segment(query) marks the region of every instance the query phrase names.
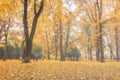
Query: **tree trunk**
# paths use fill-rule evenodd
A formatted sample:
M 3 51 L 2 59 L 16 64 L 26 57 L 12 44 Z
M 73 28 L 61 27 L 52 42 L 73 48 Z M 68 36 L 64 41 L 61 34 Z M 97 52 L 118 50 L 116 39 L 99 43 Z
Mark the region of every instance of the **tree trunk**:
M 50 60 L 50 54 L 49 43 L 48 37 L 48 33 L 46 31 L 46 38 L 47 48 L 48 56 L 48 60 Z
M 101 59 L 101 60 L 99 61 L 104 62 L 104 54 L 103 45 L 103 41 L 102 30 L 102 26 L 100 24 L 100 47 Z
M 57 24 L 55 28 L 54 26 L 53 29 L 55 35 L 54 36 L 54 40 L 55 42 L 54 41 L 55 47 L 54 45 L 55 49 L 55 60 L 59 59 L 58 58 L 58 28 Z
M 22 41 L 20 51 L 19 57 L 20 55 L 19 59 L 22 60 L 23 56 L 24 47 L 26 47 L 24 45 L 25 41 L 26 40 Z
M 102 2 L 103 4 L 102 0 L 98 1 L 96 1 L 100 3 L 96 5 L 98 5 L 98 17 L 99 15 L 98 20 L 99 26 L 99 30 L 100 38 L 99 36 L 100 44 L 100 53 L 101 55 L 100 54 L 101 60 L 99 61 L 104 62 L 104 49 L 103 45 L 104 47 L 103 42 L 103 33 L 102 28 L 103 28 L 101 23 L 102 17 L 102 9 L 103 7 Z M 96 22 L 96 24 L 97 24 L 97 23 Z
M 7 56 L 7 46 L 8 40 L 7 39 L 7 35 L 5 35 L 5 48 L 4 59 L 2 60 L 6 60 Z
M 109 45 L 110 53 L 110 59 L 116 59 L 115 55 L 113 53 L 112 47 L 109 43 L 108 47 Z
M 32 45 L 32 42 L 28 41 L 27 43 L 26 41 L 26 45 L 24 51 L 24 61 L 22 62 L 26 63 L 29 63 L 31 58 Z
M 99 37 L 97 38 L 96 49 L 96 60 L 99 61 L 100 61 L 100 56 L 99 43 Z
M 70 33 L 71 27 L 70 23 L 71 25 L 71 21 L 68 22 L 68 27 L 66 36 L 66 40 L 65 45 L 64 54 L 68 53 L 67 52 L 69 40 Z
M 92 56 L 92 47 L 89 45 L 88 48 L 89 58 L 92 62 L 93 57 Z
M 55 60 L 57 60 L 58 56 L 58 31 L 57 29 L 57 34 L 55 34 Z
M 58 48 L 56 44 L 55 46 L 55 60 L 59 59 L 58 58 Z
M 7 38 L 6 31 L 5 26 L 6 28 L 5 22 L 4 20 L 4 27 L 5 39 L 5 45 L 3 57 L 3 61 L 7 60 L 6 59 L 7 51 Z
M 116 50 L 116 60 L 119 61 L 120 61 L 119 54 L 119 46 L 118 33 L 118 27 L 116 27 L 115 30 L 115 38 Z
M 93 59 L 92 56 L 92 50 L 91 37 L 91 30 L 89 28 L 88 33 L 89 31 L 88 36 L 88 47 L 89 59 L 92 60 Z
M 29 63 L 30 62 L 30 58 L 31 50 L 32 45 L 30 45 L 30 41 L 29 37 L 28 26 L 27 16 L 28 4 L 28 0 L 24 0 L 24 13 L 23 20 L 24 28 L 25 42 L 26 43 L 24 51 L 24 61 L 22 62 L 27 63 Z
M 8 37 L 9 25 L 7 27 L 5 22 L 4 20 L 4 30 L 5 42 L 5 51 L 3 60 L 6 60 L 7 56 L 8 51 L 7 53 L 8 48 L 7 50 L 8 41 Z M 10 22 L 10 19 L 9 20 Z
M 114 53 L 113 52 L 112 45 L 109 40 L 108 36 L 106 36 L 108 44 L 107 44 L 109 48 L 110 52 L 110 57 L 111 61 L 112 59 L 116 59 Z
M 63 50 L 63 32 L 62 21 L 60 19 L 60 60 L 63 61 L 64 61 L 64 57 Z
M 112 59 L 116 59 L 115 55 L 113 53 L 112 47 L 110 47 L 110 58 Z

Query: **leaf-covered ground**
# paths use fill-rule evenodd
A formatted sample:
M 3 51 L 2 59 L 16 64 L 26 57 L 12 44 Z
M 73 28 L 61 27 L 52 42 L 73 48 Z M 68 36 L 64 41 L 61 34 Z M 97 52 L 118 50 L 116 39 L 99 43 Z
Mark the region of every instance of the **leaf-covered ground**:
M 118 62 L 111 62 L 101 63 L 93 61 L 81 61 L 75 62 L 67 61 L 63 62 L 57 61 L 46 61 L 48 60 L 40 61 L 31 61 L 33 62 L 26 64 L 20 62 L 22 61 L 14 60 L 10 60 L 8 61 L 0 61 L 0 80 L 120 80 L 120 63 Z

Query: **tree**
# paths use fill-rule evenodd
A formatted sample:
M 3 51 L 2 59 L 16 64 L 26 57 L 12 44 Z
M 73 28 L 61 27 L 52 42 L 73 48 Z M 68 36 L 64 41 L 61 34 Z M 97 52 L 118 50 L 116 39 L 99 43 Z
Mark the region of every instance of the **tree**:
M 25 53 L 24 60 L 23 62 L 28 63 L 30 62 L 30 55 L 32 50 L 32 46 L 34 35 L 35 33 L 38 20 L 39 17 L 42 12 L 44 4 L 44 0 L 40 1 L 38 12 L 36 6 L 37 6 L 36 1 L 37 0 L 34 0 L 34 16 L 32 22 L 32 27 L 30 32 L 30 36 L 29 34 L 29 30 L 28 27 L 29 29 L 28 24 L 28 18 L 27 20 L 28 16 L 28 0 L 24 0 L 24 13 L 23 20 L 24 28 L 25 42 L 25 48 L 24 55 Z
M 0 25 L 1 29 L 0 34 L 0 38 L 2 41 L 3 42 L 4 42 L 5 47 L 4 60 L 7 58 L 7 52 L 8 38 L 9 32 L 8 34 L 9 30 L 9 29 L 12 24 L 11 22 L 13 19 L 14 14 L 17 12 L 17 7 L 15 7 L 17 4 L 17 2 L 13 0 L 10 0 L 6 2 L 7 1 L 3 0 L 1 1 L 0 2 L 1 3 L 0 6 L 1 6 L 0 13 L 0 20 L 1 22 L 0 23 L 1 27 Z
M 86 9 L 85 8 L 86 12 L 86 13 L 88 17 L 92 24 L 93 23 L 95 26 L 95 30 L 96 28 L 95 34 L 99 36 L 95 36 L 97 37 L 96 40 L 96 57 L 97 61 L 101 60 L 99 61 L 104 62 L 104 52 L 103 48 L 104 50 L 103 43 L 103 37 L 102 24 L 101 25 L 102 19 L 102 13 L 103 9 L 102 11 L 103 7 L 103 3 L 102 0 L 96 0 L 94 1 L 92 0 L 87 1 L 89 2 L 85 1 Z M 90 7 L 90 9 L 87 9 L 87 7 Z
M 119 45 L 120 43 L 119 39 L 120 40 L 119 34 L 120 36 L 120 32 L 119 29 L 120 31 L 119 26 L 120 28 L 119 24 L 120 18 L 119 16 L 117 18 L 116 24 L 117 24 L 114 29 L 115 31 L 115 39 L 116 53 L 116 61 L 120 61 L 120 51 L 119 53 L 120 47 Z M 120 3 L 120 1 L 119 0 L 115 0 L 115 6 L 114 15 L 118 15 L 120 14 L 119 13 L 120 9 L 119 11 L 120 6 L 117 4 Z

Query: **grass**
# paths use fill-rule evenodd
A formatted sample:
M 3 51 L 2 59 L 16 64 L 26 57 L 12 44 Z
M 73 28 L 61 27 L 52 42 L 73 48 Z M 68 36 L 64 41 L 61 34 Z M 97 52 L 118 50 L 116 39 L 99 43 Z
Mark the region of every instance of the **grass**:
M 94 61 L 76 61 L 78 62 L 66 61 L 63 62 L 51 60 L 50 61 L 46 60 L 42 61 L 33 61 L 30 63 L 25 64 L 20 61 L 16 60 L 8 60 L 6 61 L 0 61 L 0 80 L 120 80 L 120 63 L 112 61 L 112 62 L 109 61 L 105 63 L 102 63 Z

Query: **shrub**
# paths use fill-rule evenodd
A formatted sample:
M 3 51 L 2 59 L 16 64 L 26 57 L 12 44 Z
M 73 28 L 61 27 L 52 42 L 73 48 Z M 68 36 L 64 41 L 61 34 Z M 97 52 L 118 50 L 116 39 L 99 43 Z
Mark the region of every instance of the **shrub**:
M 80 51 L 76 48 L 78 47 L 74 47 L 74 49 L 73 47 L 69 53 L 67 53 L 67 57 L 68 57 L 72 60 L 79 60 L 80 56 L 81 56 Z
M 4 45 L 0 43 L 0 59 L 3 59 L 4 57 L 5 50 L 5 46 Z
M 31 56 L 34 60 L 34 58 L 41 59 L 43 55 L 41 54 L 42 50 L 41 46 L 37 45 L 38 44 L 33 44 L 32 52 Z

